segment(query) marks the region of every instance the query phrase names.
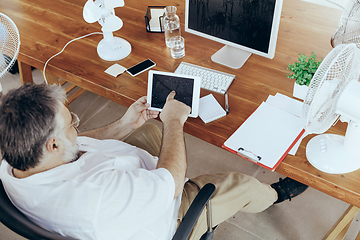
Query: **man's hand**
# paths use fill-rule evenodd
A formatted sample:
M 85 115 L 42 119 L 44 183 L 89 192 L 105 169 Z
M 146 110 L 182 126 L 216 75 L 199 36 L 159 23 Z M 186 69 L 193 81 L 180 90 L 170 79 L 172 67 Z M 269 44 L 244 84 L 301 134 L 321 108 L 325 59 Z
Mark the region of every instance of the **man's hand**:
M 158 111 L 148 110 L 149 106 L 150 106 L 147 102 L 146 96 L 143 96 L 131 105 L 121 119 L 124 125 L 129 124 L 130 127 L 131 125 L 132 130 L 133 130 L 143 125 L 147 120 L 158 117 L 159 113 Z
M 91 130 L 80 134 L 80 135 L 100 139 L 121 139 L 135 129 L 141 126 L 148 120 L 152 118 L 156 118 L 159 114 L 159 111 L 154 111 L 148 110 L 149 106 L 147 102 L 146 97 L 142 97 L 131 105 L 123 116 L 123 117 L 116 121 L 103 127 Z
M 166 102 L 162 111 L 160 114 L 160 118 L 163 123 L 174 123 L 179 122 L 183 126 L 188 117 L 191 111 L 191 108 L 187 105 L 175 99 L 174 98 L 176 94 L 173 90 L 168 96 Z

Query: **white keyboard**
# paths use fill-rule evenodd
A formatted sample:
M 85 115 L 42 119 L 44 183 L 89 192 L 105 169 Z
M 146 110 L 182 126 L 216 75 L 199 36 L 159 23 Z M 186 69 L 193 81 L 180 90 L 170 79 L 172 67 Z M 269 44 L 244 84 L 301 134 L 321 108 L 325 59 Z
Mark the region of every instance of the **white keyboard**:
M 201 83 L 201 88 L 202 88 L 217 92 L 224 94 L 227 90 L 234 79 L 235 75 L 230 74 L 203 67 L 188 63 L 184 62 L 181 62 L 179 66 L 177 68 L 175 72 L 175 73 L 193 76 L 198 76 L 202 78 Z

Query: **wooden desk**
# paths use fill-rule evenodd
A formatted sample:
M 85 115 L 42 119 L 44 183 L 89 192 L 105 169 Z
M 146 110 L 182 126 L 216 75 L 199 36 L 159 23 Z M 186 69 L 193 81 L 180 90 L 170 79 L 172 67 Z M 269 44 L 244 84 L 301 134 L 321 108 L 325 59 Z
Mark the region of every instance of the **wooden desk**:
M 144 16 L 148 5 L 161 6 L 165 2 L 158 0 L 149 0 L 131 1 L 127 0 L 124 8 L 116 8 L 116 14 L 122 18 L 125 26 L 114 34 L 126 39 L 132 44 L 132 51 L 129 57 L 117 62 L 125 67 L 129 67 L 147 58 L 151 58 L 157 63 L 156 70 L 173 72 L 182 60 L 237 75 L 229 90 L 230 114 L 226 117 L 206 125 L 199 119 L 189 119 L 185 127 L 185 131 L 216 146 L 220 147 L 227 139 L 269 94 L 281 93 L 292 97 L 293 81 L 286 78 L 288 64 L 294 62 L 298 57 L 298 53 L 310 54 L 314 51 L 321 57 L 325 57 L 331 49 L 330 40 L 339 23 L 341 11 L 297 0 L 285 0 L 283 6 L 276 55 L 272 60 L 253 55 L 241 69 L 235 70 L 211 62 L 210 56 L 223 46 L 218 43 L 184 32 L 184 1 L 168 0 L 167 4 L 177 6 L 182 25 L 182 34 L 186 40 L 186 56 L 179 60 L 171 59 L 169 50 L 165 47 L 163 34 L 146 32 Z M 11 17 L 19 29 L 21 40 L 21 47 L 18 59 L 21 61 L 25 80 L 29 81 L 29 65 L 42 69 L 46 60 L 59 51 L 70 40 L 92 32 L 100 31 L 99 23 L 89 24 L 82 19 L 82 10 L 86 0 L 56 0 L 52 1 L 34 0 L 1 0 L 0 11 Z M 123 105 L 128 106 L 141 96 L 146 95 L 147 74 L 143 73 L 134 78 L 125 73 L 115 79 L 104 73 L 105 69 L 114 63 L 101 60 L 96 53 L 97 43 L 103 38 L 99 35 L 94 35 L 70 44 L 62 54 L 50 61 L 47 72 L 73 83 L 85 89 L 103 96 Z M 360 170 L 351 173 L 340 175 L 326 174 L 312 167 L 306 159 L 305 148 L 308 141 L 312 136 L 308 136 L 302 143 L 296 156 L 287 156 L 276 171 L 306 184 L 325 193 L 360 208 Z M 344 135 L 346 125 L 339 122 L 330 132 Z M 222 105 L 224 96 L 214 94 Z M 203 89 L 201 95 L 208 94 Z

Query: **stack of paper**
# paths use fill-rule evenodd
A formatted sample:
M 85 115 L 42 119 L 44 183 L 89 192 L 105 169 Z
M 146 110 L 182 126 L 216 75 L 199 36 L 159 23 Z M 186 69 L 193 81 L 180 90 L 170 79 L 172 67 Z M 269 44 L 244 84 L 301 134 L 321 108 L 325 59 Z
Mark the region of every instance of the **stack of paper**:
M 208 123 L 215 120 L 220 118 L 226 115 L 226 112 L 221 106 L 212 94 L 210 94 L 199 99 L 199 115 L 202 120 L 206 123 Z
M 154 8 L 150 9 L 151 13 L 151 17 L 152 16 L 149 22 L 150 31 L 155 32 L 159 32 L 161 31 L 160 22 L 160 16 L 163 16 L 164 12 L 164 9 L 159 9 Z
M 302 103 L 298 104 L 296 100 L 292 99 L 280 94 L 268 98 L 267 102 L 263 102 L 248 118 L 230 137 L 223 145 L 224 148 L 246 159 L 254 162 L 263 167 L 273 170 L 278 166 L 292 148 L 299 140 L 305 131 L 302 120 L 300 118 Z M 289 107 L 292 112 L 287 111 Z

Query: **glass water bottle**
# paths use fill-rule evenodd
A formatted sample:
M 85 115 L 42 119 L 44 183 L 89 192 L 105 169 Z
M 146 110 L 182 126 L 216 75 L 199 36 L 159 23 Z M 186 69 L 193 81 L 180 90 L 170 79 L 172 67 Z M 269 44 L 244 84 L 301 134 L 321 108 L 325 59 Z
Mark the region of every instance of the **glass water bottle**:
M 180 22 L 179 18 L 176 14 L 176 12 L 177 8 L 174 6 L 167 6 L 166 8 L 165 6 L 164 19 L 164 24 L 165 42 L 168 48 L 169 46 L 169 39 L 172 37 L 177 36 L 181 36 L 180 29 Z

